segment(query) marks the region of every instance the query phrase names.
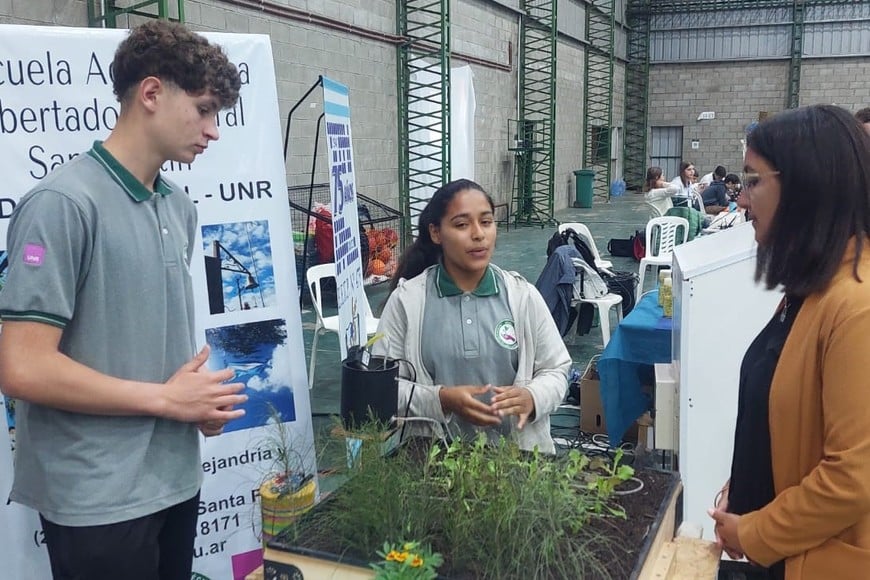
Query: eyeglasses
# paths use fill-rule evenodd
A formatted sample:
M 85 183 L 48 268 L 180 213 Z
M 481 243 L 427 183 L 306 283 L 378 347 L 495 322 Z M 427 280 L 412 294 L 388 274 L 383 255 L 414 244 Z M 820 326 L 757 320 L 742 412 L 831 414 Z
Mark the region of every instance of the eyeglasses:
M 751 195 L 751 191 L 760 181 L 762 177 L 780 175 L 780 171 L 769 171 L 771 172 L 753 173 L 743 173 L 742 193 L 746 191 L 747 195 Z

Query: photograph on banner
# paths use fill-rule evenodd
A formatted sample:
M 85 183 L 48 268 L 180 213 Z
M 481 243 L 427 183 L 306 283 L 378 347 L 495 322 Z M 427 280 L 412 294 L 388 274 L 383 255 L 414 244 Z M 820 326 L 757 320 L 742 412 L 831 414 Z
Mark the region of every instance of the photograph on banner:
M 5 249 L 0 252 L 0 292 L 5 284 L 8 265 L 8 253 Z M 5 244 L 5 239 L 3 241 Z
M 255 449 L 268 433 L 268 419 L 262 409 L 272 405 L 293 434 L 297 447 L 307 453 L 314 448 L 304 346 L 289 210 L 274 66 L 269 36 L 248 34 L 204 33 L 205 37 L 221 45 L 238 70 L 242 85 L 237 105 L 216 115 L 220 136 L 192 163 L 166 162 L 161 174 L 184 190 L 197 207 L 198 223 L 190 272 L 194 290 L 197 346 L 213 343 L 211 367 L 231 366 L 245 383 L 250 409 L 245 419 L 227 424 L 225 434 L 203 440 L 202 455 L 226 467 L 206 476 L 201 490 L 200 531 L 196 538 L 194 572 L 201 577 L 218 580 L 242 577 L 256 568 L 261 546 L 255 489 L 271 459 Z M 0 195 L 0 239 L 5 240 L 10 214 L 21 197 L 52 171 L 108 137 L 118 119 L 120 107 L 112 91 L 110 68 L 116 47 L 127 34 L 126 30 L 0 24 L 0 53 L 10 70 L 22 70 L 22 83 L 4 85 L 0 107 L 0 172 L 4 177 L 4 191 Z M 0 560 L 11 580 L 48 577 L 47 555 L 40 541 L 38 516 L 34 511 L 14 503 L 1 507 L 6 530 L 0 534 Z M 8 495 L 12 482 L 12 454 L 0 454 L 0 494 Z M 305 473 L 316 473 L 315 457 L 311 452 Z M 14 414 L 4 406 L 7 427 L 13 426 Z M 0 252 L 0 285 L 6 255 Z M 208 256 L 219 260 L 209 267 Z
M 336 270 L 337 303 L 339 316 L 341 360 L 347 359 L 349 348 L 364 344 L 366 337 L 365 325 L 367 302 L 364 289 L 358 206 L 352 149 L 349 96 L 347 87 L 333 80 L 322 77 L 332 209 L 334 259 Z
M 266 425 L 270 419 L 280 418 L 283 422 L 294 421 L 296 417 L 294 397 L 289 361 L 292 357 L 288 351 L 286 322 L 278 319 L 207 329 L 206 340 L 211 349 L 208 365 L 211 369 L 232 368 L 235 373 L 234 381 L 244 383 L 245 387 L 243 393 L 248 396 L 248 401 L 239 407 L 247 411 L 242 418 L 226 423 L 224 433 Z
M 2 399 L 5 409 L 6 423 L 11 451 L 14 453 L 15 449 L 15 403 L 16 403 L 15 399 L 4 396 L 0 398 Z
M 210 314 L 218 314 L 230 311 L 272 307 L 277 306 L 271 244 L 268 220 L 229 223 L 201 226 Z

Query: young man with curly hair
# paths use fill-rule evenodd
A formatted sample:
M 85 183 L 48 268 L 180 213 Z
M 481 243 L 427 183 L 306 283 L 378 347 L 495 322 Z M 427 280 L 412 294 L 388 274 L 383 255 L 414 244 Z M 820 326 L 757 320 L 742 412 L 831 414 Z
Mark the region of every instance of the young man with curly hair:
M 115 52 L 112 87 L 120 103 L 119 119 L 108 138 L 51 173 L 21 199 L 10 221 L 7 246 L 11 257 L 6 286 L 0 294 L 0 389 L 17 400 L 17 454 L 11 499 L 39 511 L 55 579 L 97 579 L 186 580 L 190 578 L 200 485 L 199 434 L 218 435 L 226 422 L 243 415 L 243 384 L 231 382 L 233 370 L 206 371 L 208 348 L 195 352 L 193 293 L 189 271 L 197 219 L 194 205 L 182 190 L 159 173 L 165 161 L 190 163 L 218 137 L 216 114 L 237 102 L 240 85 L 239 73 L 220 48 L 179 24 L 155 20 L 133 29 Z

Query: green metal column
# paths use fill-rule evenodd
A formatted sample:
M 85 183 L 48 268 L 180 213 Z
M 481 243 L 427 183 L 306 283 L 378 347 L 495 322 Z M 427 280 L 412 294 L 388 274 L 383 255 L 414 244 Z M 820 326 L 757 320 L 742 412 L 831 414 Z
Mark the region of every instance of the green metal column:
M 397 49 L 399 168 L 399 207 L 405 221 L 406 239 L 411 237 L 415 219 L 435 190 L 450 179 L 450 154 L 449 139 L 450 117 L 450 89 L 449 85 L 450 61 L 449 0 L 398 0 L 397 5 L 397 33 L 406 39 Z
M 170 17 L 169 0 L 145 0 L 126 7 L 119 7 L 116 0 L 88 0 L 87 5 L 89 27 L 95 27 L 118 28 L 118 16 L 131 15 L 153 18 L 174 20 L 180 22 L 184 22 L 184 0 L 176 0 L 177 5 L 174 17 Z
M 557 0 L 521 0 L 522 13 L 520 36 L 519 65 L 519 119 L 515 122 L 509 122 L 509 137 L 514 144 L 510 148 L 515 151 L 515 177 L 512 204 L 514 221 L 518 224 L 534 225 L 545 225 L 553 222 L 554 206 L 555 114 L 555 91 L 557 16 Z
M 611 164 L 612 101 L 614 68 L 614 32 L 615 24 L 613 0 L 591 0 L 586 6 L 586 33 L 589 44 L 585 51 L 584 113 L 584 139 L 583 154 L 584 168 L 595 170 L 595 176 L 593 189 L 596 196 L 610 200 Z
M 650 14 L 650 0 L 631 0 L 627 10 L 628 40 L 625 80 L 625 127 L 624 150 L 624 179 L 629 189 L 640 189 L 644 183 L 647 161 L 649 86 Z
M 791 59 L 790 57 L 786 104 L 786 108 L 796 108 L 799 106 L 800 94 L 800 86 L 803 46 L 804 22 L 805 4 L 804 0 L 794 0 L 792 10 Z

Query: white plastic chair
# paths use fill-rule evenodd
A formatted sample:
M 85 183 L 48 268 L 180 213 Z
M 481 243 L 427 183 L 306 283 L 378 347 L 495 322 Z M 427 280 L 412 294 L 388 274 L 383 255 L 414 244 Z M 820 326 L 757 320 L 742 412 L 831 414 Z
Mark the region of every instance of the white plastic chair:
M 324 316 L 322 303 L 321 282 L 324 278 L 336 277 L 335 263 L 327 263 L 313 266 L 307 269 L 306 275 L 309 291 L 316 315 L 316 321 L 309 365 L 309 389 L 313 388 L 315 366 L 316 366 L 317 347 L 320 334 L 329 331 L 341 336 L 338 315 L 330 316 Z M 362 306 L 365 310 L 361 315 L 364 321 L 366 336 L 374 335 L 378 327 L 379 320 L 372 315 L 370 306 L 367 297 Z
M 665 216 L 666 212 L 673 207 L 672 194 L 679 191 L 674 185 L 669 187 L 653 189 L 644 194 L 645 203 L 650 209 L 650 218 Z
M 571 229 L 587 240 L 594 257 L 596 266 L 600 269 L 612 269 L 612 262 L 602 259 L 596 245 L 593 237 L 588 227 L 584 224 L 577 222 L 561 223 L 558 228 L 559 233 L 563 233 L 566 229 Z
M 603 346 L 606 347 L 611 337 L 610 322 L 610 309 L 616 308 L 617 325 L 623 320 L 623 311 L 621 306 L 622 298 L 619 294 L 609 293 L 599 298 L 579 298 L 572 300 L 572 306 L 579 308 L 580 303 L 587 303 L 595 305 L 598 308 L 599 320 L 602 336 Z
M 646 245 L 646 255 L 640 260 L 639 271 L 639 279 L 636 292 L 638 302 L 642 293 L 646 268 L 651 265 L 657 269 L 662 266 L 671 266 L 673 250 L 675 246 L 686 242 L 688 237 L 689 223 L 685 218 L 670 216 L 652 218 L 647 224 L 645 233 Z

